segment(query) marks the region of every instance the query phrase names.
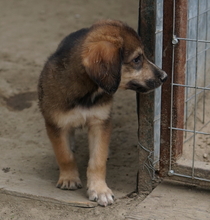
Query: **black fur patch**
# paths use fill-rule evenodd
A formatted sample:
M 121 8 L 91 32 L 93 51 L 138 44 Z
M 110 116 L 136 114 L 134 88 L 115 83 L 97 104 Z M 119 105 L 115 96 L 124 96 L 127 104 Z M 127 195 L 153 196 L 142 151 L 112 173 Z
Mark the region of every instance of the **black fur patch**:
M 84 28 L 82 29 L 77 31 L 70 34 L 63 39 L 59 45 L 56 51 L 53 55 L 53 57 L 58 57 L 58 59 L 63 60 L 61 59 L 65 57 L 70 55 L 69 54 L 69 53 L 75 45 L 77 45 L 79 38 L 80 40 L 82 36 L 83 37 L 88 33 L 89 29 L 90 28 Z
M 106 102 L 112 99 L 112 96 L 105 93 L 106 92 L 99 93 L 95 95 L 94 96 L 94 92 L 88 92 L 88 93 L 81 97 L 79 97 L 73 100 L 69 100 L 68 104 L 68 108 L 71 109 L 75 107 L 80 106 L 86 108 L 90 108 Z
M 148 92 L 149 89 L 142 85 L 137 82 L 138 81 L 133 80 L 129 82 L 126 87 L 128 89 L 133 90 L 137 92 L 144 93 Z
M 161 85 L 160 80 L 153 80 L 151 79 L 146 81 L 146 85 L 149 89 L 148 90 L 157 88 L 158 87 Z

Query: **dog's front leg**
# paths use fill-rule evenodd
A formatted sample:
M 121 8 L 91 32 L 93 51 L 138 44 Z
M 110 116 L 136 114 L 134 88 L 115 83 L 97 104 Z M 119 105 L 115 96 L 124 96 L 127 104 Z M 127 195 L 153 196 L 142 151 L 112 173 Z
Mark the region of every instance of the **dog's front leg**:
M 46 127 L 49 138 L 51 141 L 55 154 L 57 162 L 59 166 L 60 172 L 59 179 L 57 183 L 57 187 L 63 189 L 67 189 L 74 190 L 78 188 L 81 188 L 82 186 L 79 176 L 75 159 L 73 153 L 69 147 L 68 135 L 68 131 L 64 129 L 60 128 L 58 128 L 54 125 L 49 125 L 51 124 L 46 123 Z
M 108 150 L 110 138 L 111 128 L 111 124 L 110 120 L 103 121 L 99 120 L 98 121 L 89 125 L 88 135 L 89 141 L 89 145 L 90 157 L 87 172 L 87 186 L 88 190 L 87 192 L 90 200 L 97 201 L 99 205 L 104 206 L 106 206 L 113 203 L 113 199 L 114 197 L 112 192 L 108 187 L 105 180 L 106 178 L 106 163 L 108 154 Z

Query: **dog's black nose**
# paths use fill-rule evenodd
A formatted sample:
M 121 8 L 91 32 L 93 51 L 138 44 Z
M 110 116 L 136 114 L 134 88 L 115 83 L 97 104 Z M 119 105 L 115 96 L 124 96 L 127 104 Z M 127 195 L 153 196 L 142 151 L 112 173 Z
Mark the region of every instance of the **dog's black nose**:
M 164 71 L 162 75 L 160 78 L 161 82 L 164 83 L 167 79 L 168 77 L 166 73 Z

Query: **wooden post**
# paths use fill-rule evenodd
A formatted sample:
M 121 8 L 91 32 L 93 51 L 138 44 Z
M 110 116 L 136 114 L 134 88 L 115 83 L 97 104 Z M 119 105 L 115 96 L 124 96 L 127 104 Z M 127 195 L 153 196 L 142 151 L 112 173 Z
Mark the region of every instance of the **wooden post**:
M 152 180 L 153 170 L 151 166 L 153 166 L 154 137 L 154 92 L 147 94 L 137 94 L 137 102 L 138 120 L 138 124 L 139 130 L 138 128 L 139 150 L 139 161 L 138 182 L 137 186 L 138 188 L 138 192 L 143 193 L 147 193 L 152 191 Z M 145 47 L 145 53 L 148 58 L 149 59 L 154 62 L 155 52 L 155 38 L 156 20 L 155 22 L 156 16 L 156 1 L 152 0 L 139 0 L 139 23 L 138 32 L 140 36 Z

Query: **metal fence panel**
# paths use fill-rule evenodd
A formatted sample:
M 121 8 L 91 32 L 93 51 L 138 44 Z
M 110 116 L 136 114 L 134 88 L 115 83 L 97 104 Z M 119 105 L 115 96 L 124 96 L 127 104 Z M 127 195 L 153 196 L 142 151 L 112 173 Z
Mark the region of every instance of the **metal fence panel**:
M 170 123 L 168 119 L 166 124 L 162 126 L 163 135 L 162 140 L 169 140 L 169 150 L 165 150 L 162 143 L 162 173 L 165 177 L 167 172 L 173 179 L 181 179 L 188 182 L 197 184 L 210 182 L 210 105 L 210 65 L 208 61 L 210 57 L 210 1 L 204 0 L 186 0 L 184 1 L 174 0 L 170 3 L 165 3 L 165 6 L 172 7 L 173 20 L 171 22 L 173 26 L 171 34 L 172 43 L 171 48 L 171 64 L 170 68 L 172 73 L 170 79 L 171 86 L 170 91 L 171 96 L 170 105 L 170 111 L 164 111 L 164 106 L 168 105 L 165 101 L 162 111 L 170 116 Z M 185 49 L 182 44 L 186 43 L 186 57 L 184 65 L 177 58 L 177 54 L 182 50 L 185 57 Z M 180 13 L 182 3 L 187 5 L 187 18 L 180 21 L 180 19 L 185 12 Z M 180 75 L 181 68 L 186 68 L 184 82 L 176 75 Z M 184 117 L 180 114 L 176 114 L 184 107 Z M 180 94 L 184 96 L 184 101 L 179 100 Z M 187 35 L 181 30 L 186 27 L 187 31 Z M 177 145 L 177 140 L 182 138 L 182 142 Z M 165 132 L 167 125 L 170 132 Z M 163 41 L 166 49 L 167 41 Z M 171 135 L 169 139 L 165 136 L 168 134 Z M 179 147 L 182 151 L 176 152 Z M 178 123 L 183 120 L 183 125 Z M 167 67 L 165 58 L 164 63 Z

